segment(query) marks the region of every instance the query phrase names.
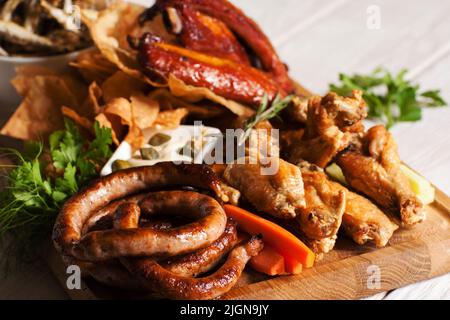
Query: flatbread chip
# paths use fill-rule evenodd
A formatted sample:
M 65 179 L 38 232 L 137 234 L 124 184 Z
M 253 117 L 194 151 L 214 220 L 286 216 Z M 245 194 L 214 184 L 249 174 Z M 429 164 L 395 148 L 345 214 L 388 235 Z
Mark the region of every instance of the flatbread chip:
M 146 84 L 128 75 L 122 71 L 118 71 L 105 81 L 103 83 L 101 86 L 105 103 L 107 103 L 116 98 L 120 97 L 128 99 L 133 95 L 137 95 L 143 93 L 148 89 Z
M 137 127 L 142 130 L 151 127 L 154 123 L 158 116 L 160 109 L 158 102 L 151 98 L 141 94 L 142 95 L 131 96 L 131 109 L 133 120 L 133 125 Z
M 168 89 L 161 89 L 163 88 L 152 91 L 149 95 L 149 97 L 159 102 L 159 104 L 162 110 L 182 108 L 186 108 L 189 112 L 190 115 L 197 119 L 208 119 L 212 118 L 217 117 L 224 114 L 223 108 L 216 106 L 211 103 L 202 105 L 198 105 L 191 103 L 185 101 L 172 95 Z
M 175 96 L 184 100 L 192 103 L 196 103 L 205 99 L 215 102 L 225 107 L 235 114 L 239 116 L 250 117 L 255 113 L 252 109 L 234 101 L 226 99 L 222 97 L 217 95 L 210 90 L 206 88 L 200 87 L 196 87 L 186 84 L 174 76 L 170 75 L 168 80 L 168 84 L 170 92 Z
M 83 110 L 83 114 L 88 118 L 90 119 L 94 119 L 97 114 L 101 113 L 101 109 L 100 105 L 104 103 L 102 103 L 102 99 L 103 93 L 101 89 L 96 82 L 92 82 L 89 87 L 88 90 L 88 95 L 81 108 Z
M 23 101 L 13 115 L 1 130 L 0 133 L 15 138 L 25 140 L 37 140 L 48 137 L 55 130 L 62 128 L 63 124 L 63 117 L 60 110 L 61 106 L 67 106 L 76 109 L 77 103 L 77 99 L 69 89 L 64 80 L 58 76 L 39 76 L 28 78 L 27 87 Z
M 102 113 L 96 116 L 95 121 L 97 121 L 101 127 L 111 128 L 111 133 L 113 142 L 117 147 L 120 143 L 120 142 L 114 130 L 112 122 L 110 121 L 106 115 Z
M 181 108 L 177 109 L 160 112 L 158 116 L 153 125 L 153 127 L 160 129 L 174 129 L 180 126 L 184 118 L 188 115 L 189 111 L 185 108 Z
M 80 53 L 77 57 L 75 61 L 69 63 L 69 65 L 77 69 L 82 75 L 85 80 L 89 83 L 95 82 L 98 83 L 102 83 L 119 69 L 116 66 L 104 57 L 98 49 L 94 49 L 84 52 Z
M 130 126 L 132 122 L 131 105 L 129 101 L 127 99 L 123 98 L 116 98 L 107 103 L 103 108 L 103 109 L 102 113 L 108 116 L 109 115 L 114 115 L 120 119 L 120 123 L 125 126 Z
M 92 134 L 94 134 L 94 123 L 90 120 L 86 118 L 81 116 L 74 110 L 68 107 L 63 106 L 61 109 L 62 114 L 66 117 L 71 119 L 78 125 L 82 127 Z
M 155 83 L 146 77 L 140 70 L 135 54 L 128 45 L 127 40 L 128 33 L 136 26 L 138 16 L 146 9 L 141 6 L 127 3 L 117 2 L 112 5 L 106 10 L 101 12 L 96 19 L 90 19 L 88 15 L 83 14 L 83 21 L 89 28 L 93 41 L 102 54 L 107 59 L 126 74 L 143 82 L 149 83 L 153 86 L 162 86 L 159 84 Z

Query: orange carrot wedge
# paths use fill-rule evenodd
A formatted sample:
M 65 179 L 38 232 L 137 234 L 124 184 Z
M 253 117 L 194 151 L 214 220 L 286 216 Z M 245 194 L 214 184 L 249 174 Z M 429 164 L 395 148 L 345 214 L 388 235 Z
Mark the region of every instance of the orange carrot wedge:
M 264 242 L 269 245 L 284 257 L 286 261 L 297 261 L 307 268 L 312 267 L 314 263 L 315 257 L 314 253 L 299 239 L 294 235 L 280 226 L 274 223 L 233 205 L 224 205 L 224 209 L 228 216 L 234 219 L 239 225 L 241 229 L 252 235 L 262 234 Z
M 250 267 L 259 272 L 272 276 L 285 274 L 285 264 L 284 257 L 278 253 L 268 245 L 265 245 L 262 251 L 256 256 L 251 259 L 249 263 Z
M 289 256 L 285 258 L 285 271 L 287 274 L 291 274 L 296 275 L 301 273 L 303 268 L 302 264 L 300 261 L 296 260 Z

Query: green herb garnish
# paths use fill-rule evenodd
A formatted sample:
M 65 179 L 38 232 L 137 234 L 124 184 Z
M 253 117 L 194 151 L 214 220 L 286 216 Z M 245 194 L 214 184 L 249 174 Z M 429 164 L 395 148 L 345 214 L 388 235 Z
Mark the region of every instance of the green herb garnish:
M 259 123 L 263 121 L 272 119 L 278 117 L 279 113 L 287 107 L 292 100 L 294 96 L 290 95 L 282 99 L 278 94 L 269 107 L 269 99 L 267 94 L 265 94 L 259 107 L 255 115 L 249 119 L 247 121 L 244 128 L 244 134 L 238 143 L 241 144 L 247 140 L 251 133 L 253 128 Z
M 422 107 L 438 107 L 447 105 L 446 101 L 441 97 L 439 90 L 434 90 L 423 92 L 419 91 L 420 87 L 405 79 L 407 70 L 402 70 L 395 76 L 385 69 L 378 68 L 368 75 L 362 75 L 356 74 L 351 76 L 343 74 L 339 75 L 340 84 L 330 84 L 330 90 L 340 95 L 346 96 L 350 94 L 352 90 L 361 90 L 364 92 L 363 96 L 368 106 L 368 114 L 369 118 L 381 120 L 388 128 L 399 122 L 406 121 L 419 121 L 422 117 Z
M 98 172 L 111 155 L 110 146 L 112 142 L 111 130 L 107 128 L 101 128 L 99 124 L 95 123 L 95 138 L 90 142 L 83 138 L 72 121 L 66 120 L 64 130 L 53 132 L 50 137 L 48 149 L 44 148 L 44 144 L 40 142 L 28 143 L 26 150 L 23 155 L 18 150 L 7 149 L 2 151 L 17 158 L 18 162 L 7 175 L 6 187 L 0 195 L 0 236 L 4 246 L 6 233 L 15 240 L 10 242 L 19 247 L 15 251 L 22 256 L 31 256 L 42 239 L 49 236 L 57 214 L 64 202 L 75 193 L 88 181 L 98 176 Z

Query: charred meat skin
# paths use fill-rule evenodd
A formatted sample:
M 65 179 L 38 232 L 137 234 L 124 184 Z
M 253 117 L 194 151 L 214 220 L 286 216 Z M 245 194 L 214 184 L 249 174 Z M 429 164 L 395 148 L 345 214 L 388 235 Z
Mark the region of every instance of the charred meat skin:
M 139 56 L 140 63 L 149 77 L 153 77 L 156 75 L 164 79 L 168 79 L 170 75 L 175 77 L 189 85 L 208 88 L 216 94 L 229 99 L 257 107 L 261 102 L 263 97 L 266 92 L 270 100 L 275 98 L 278 93 L 285 94 L 282 90 L 273 80 L 260 70 L 242 64 L 238 64 L 228 60 L 206 55 L 162 42 L 149 34 L 142 36 L 139 47 Z
M 250 60 L 245 49 L 238 41 L 231 31 L 227 27 L 224 23 L 219 20 L 203 14 L 184 6 L 179 12 L 182 23 L 182 30 L 180 34 L 180 38 L 185 48 L 191 50 L 204 53 L 205 54 L 231 60 L 237 63 L 241 63 L 250 66 Z
M 184 8 L 188 8 L 222 21 L 225 25 L 245 43 L 260 61 L 263 70 L 272 76 L 285 92 L 290 93 L 294 91 L 294 87 L 292 82 L 288 75 L 288 71 L 286 66 L 279 58 L 269 39 L 254 21 L 248 17 L 238 8 L 226 0 L 158 0 L 153 7 L 149 8 L 141 17 L 142 22 L 153 17 L 159 12 L 168 8 L 175 8 L 180 11 Z

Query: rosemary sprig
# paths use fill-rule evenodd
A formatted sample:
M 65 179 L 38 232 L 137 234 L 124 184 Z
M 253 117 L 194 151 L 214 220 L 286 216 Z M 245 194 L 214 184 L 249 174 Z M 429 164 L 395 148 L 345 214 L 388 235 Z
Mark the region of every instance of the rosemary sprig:
M 243 144 L 247 140 L 251 133 L 254 127 L 259 123 L 263 121 L 272 119 L 279 116 L 279 113 L 287 107 L 292 100 L 294 96 L 290 95 L 282 99 L 280 95 L 278 94 L 269 107 L 269 99 L 267 94 L 265 94 L 259 107 L 255 115 L 249 119 L 247 121 L 244 128 L 244 133 L 240 140 L 239 139 L 239 144 Z

